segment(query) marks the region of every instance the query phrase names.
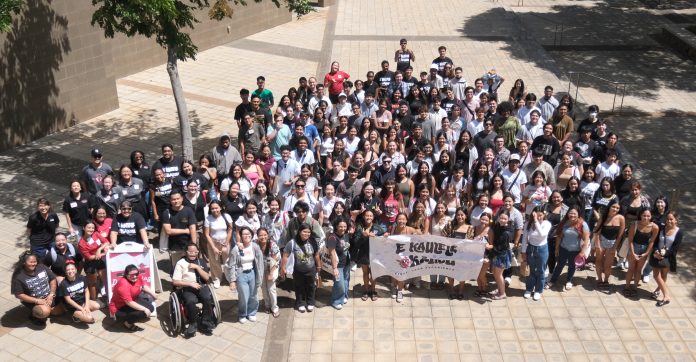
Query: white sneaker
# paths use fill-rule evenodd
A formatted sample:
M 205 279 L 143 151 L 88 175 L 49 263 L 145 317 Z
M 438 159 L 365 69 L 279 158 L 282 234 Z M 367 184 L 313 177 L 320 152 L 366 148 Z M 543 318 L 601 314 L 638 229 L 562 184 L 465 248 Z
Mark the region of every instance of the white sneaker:
M 511 282 L 511 277 L 508 277 L 504 278 L 504 280 L 507 287 Z
M 106 291 L 104 286 L 102 286 L 100 290 L 100 295 L 105 296 L 106 296 Z
M 397 303 L 401 303 L 403 300 L 403 293 L 400 289 L 397 293 L 396 300 Z
M 216 279 L 213 280 L 213 286 L 216 290 L 217 289 L 220 287 L 220 280 L 216 278 Z
M 357 270 L 357 266 L 358 267 L 356 263 L 351 263 L 351 271 L 353 271 Z
M 646 275 L 642 277 L 642 282 L 645 283 L 649 283 L 650 277 L 649 275 Z
M 549 271 L 548 268 L 546 268 L 544 274 L 545 279 L 548 279 L 549 275 Z
M 256 316 L 255 315 L 251 315 L 247 317 L 247 320 L 251 322 L 256 322 L 257 320 Z
M 537 292 L 536 291 L 533 295 L 533 300 L 535 301 L 539 301 L 541 298 L 541 294 Z
M 248 322 L 247 318 L 239 318 L 239 323 L 242 324 L 246 324 Z
M 525 291 L 524 295 L 522 296 L 526 299 L 527 299 L 531 298 L 532 294 L 530 291 Z
M 565 285 L 565 290 L 571 290 L 573 286 L 572 282 L 567 282 Z
M 348 302 L 348 298 L 344 298 L 343 300 L 343 304 L 347 304 Z
M 305 306 L 299 306 L 298 309 L 299 312 L 304 313 L 306 310 Z
M 308 312 L 312 312 L 314 310 L 314 306 L 310 305 L 309 306 L 308 304 L 307 309 Z
M 396 287 L 392 287 L 391 293 L 391 297 L 392 299 L 396 299 L 397 295 L 397 289 Z
M 341 304 L 335 304 L 337 305 L 333 305 L 331 306 L 337 310 L 341 310 L 343 307 L 343 305 Z

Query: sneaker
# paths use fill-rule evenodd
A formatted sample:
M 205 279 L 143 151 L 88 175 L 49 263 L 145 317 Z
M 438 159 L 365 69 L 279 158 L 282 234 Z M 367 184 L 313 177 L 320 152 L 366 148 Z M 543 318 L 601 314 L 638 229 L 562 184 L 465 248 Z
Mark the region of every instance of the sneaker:
M 391 293 L 391 297 L 392 299 L 396 299 L 397 295 L 397 289 L 394 287 L 392 287 Z
M 628 269 L 628 261 L 624 259 L 621 263 L 621 267 L 622 271 L 624 271 Z
M 147 224 L 146 227 L 146 231 L 150 231 L 154 230 L 154 226 L 150 224 Z
M 308 312 L 313 312 L 314 308 L 314 306 L 312 305 L 308 305 L 307 308 L 306 308 Z
M 220 280 L 216 278 L 216 279 L 213 280 L 213 286 L 216 290 L 217 289 L 220 287 Z
M 102 286 L 100 290 L 100 295 L 105 296 L 106 296 L 106 290 L 104 286 Z
M 299 312 L 304 313 L 306 310 L 305 306 L 299 306 L 298 309 Z
M 356 263 L 351 263 L 351 271 L 353 271 L 357 270 L 357 266 L 358 267 Z
M 544 275 L 545 279 L 548 279 L 549 275 L 549 271 L 548 269 L 549 268 L 545 269 Z
M 344 297 L 342 304 L 347 304 L 348 302 L 348 298 L 346 298 Z
M 539 301 L 541 298 L 541 294 L 537 292 L 536 291 L 533 295 L 533 300 L 535 301 Z
M 532 294 L 530 291 L 525 291 L 524 295 L 522 296 L 526 299 L 527 299 L 531 298 Z
M 572 282 L 567 282 L 565 285 L 565 290 L 569 290 L 572 289 L 573 285 Z
M 337 310 L 341 310 L 343 307 L 343 305 L 341 304 L 336 304 L 331 306 Z
M 403 300 L 403 293 L 400 289 L 399 291 L 398 289 L 396 297 L 396 301 L 397 303 L 401 303 Z
M 504 278 L 504 279 L 506 286 L 510 286 L 509 285 L 511 282 L 511 277 L 508 277 Z
M 247 320 L 251 322 L 256 322 L 257 320 L 256 316 L 255 315 L 251 315 L 247 317 Z
M 248 322 L 247 318 L 243 317 L 240 317 L 239 319 L 239 323 L 242 324 L 246 324 Z
M 650 277 L 649 275 L 644 275 L 642 278 L 642 282 L 645 283 L 649 283 Z
M 160 248 L 159 251 L 160 254 L 163 254 L 168 252 L 168 249 L 166 248 Z
M 197 325 L 193 323 L 191 323 L 187 328 L 184 334 L 185 338 L 191 338 L 195 336 L 197 331 Z

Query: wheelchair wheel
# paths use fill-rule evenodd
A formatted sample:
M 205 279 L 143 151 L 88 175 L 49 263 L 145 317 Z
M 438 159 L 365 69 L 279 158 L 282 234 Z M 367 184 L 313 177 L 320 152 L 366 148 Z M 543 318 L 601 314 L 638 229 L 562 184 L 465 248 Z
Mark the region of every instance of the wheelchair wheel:
M 220 307 L 219 301 L 215 292 L 214 288 L 209 284 L 205 286 L 209 289 L 213 299 L 213 314 L 216 320 L 216 324 L 220 324 L 222 321 L 222 313 Z
M 173 336 L 176 337 L 182 331 L 183 327 L 182 311 L 181 307 L 182 307 L 178 296 L 176 292 L 171 292 L 169 298 L 169 311 L 170 323 L 172 330 Z

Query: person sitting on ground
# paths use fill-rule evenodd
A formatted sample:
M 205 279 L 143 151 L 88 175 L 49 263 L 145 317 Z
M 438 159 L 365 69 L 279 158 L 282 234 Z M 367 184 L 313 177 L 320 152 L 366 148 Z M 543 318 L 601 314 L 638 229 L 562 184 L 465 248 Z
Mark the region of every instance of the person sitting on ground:
M 135 265 L 131 264 L 124 269 L 123 275 L 112 289 L 112 295 L 109 307 L 110 314 L 118 320 L 123 320 L 123 326 L 128 330 L 132 332 L 142 331 L 144 329 L 134 324 L 137 322 L 149 318 L 155 309 L 150 298 L 157 299 L 154 291 L 148 286 L 140 272 Z
M 57 278 L 58 285 L 66 275 L 65 269 L 65 265 L 68 260 L 70 260 L 78 266 L 78 271 L 82 271 L 82 255 L 77 250 L 73 244 L 67 242 L 67 236 L 63 233 L 58 233 L 54 236 L 55 244 L 50 248 L 43 261 L 44 264 L 50 268 Z
M 198 246 L 194 243 L 188 243 L 185 249 L 185 256 L 180 259 L 175 265 L 172 280 L 173 287 L 182 289 L 181 295 L 185 310 L 188 317 L 189 324 L 185 332 L 186 339 L 194 336 L 199 327 L 203 334 L 210 336 L 215 326 L 213 314 L 213 307 L 214 303 L 210 288 L 203 287 L 210 281 L 211 275 L 207 264 L 199 255 L 199 251 Z M 196 305 L 199 301 L 202 303 L 202 311 L 199 319 L 199 311 Z
M 101 304 L 97 301 L 91 299 L 90 292 L 85 276 L 78 274 L 78 270 L 74 261 L 68 260 L 64 267 L 66 275 L 58 287 L 58 297 L 62 299 L 64 307 L 72 316 L 73 322 L 92 323 L 96 322 L 91 312 L 101 309 Z
M 31 310 L 29 319 L 34 325 L 45 327 L 47 318 L 52 315 L 58 315 L 62 314 L 64 310 L 55 297 L 57 288 L 56 277 L 50 269 L 45 266 L 40 264 L 37 255 L 31 251 L 27 251 L 20 256 L 19 260 L 15 265 L 12 276 L 11 293 L 25 306 Z

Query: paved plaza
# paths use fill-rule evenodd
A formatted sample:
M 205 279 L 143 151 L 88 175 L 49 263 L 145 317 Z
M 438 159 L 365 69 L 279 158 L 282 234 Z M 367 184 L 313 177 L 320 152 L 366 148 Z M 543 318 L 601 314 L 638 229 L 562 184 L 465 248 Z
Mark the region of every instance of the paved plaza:
M 106 162 L 117 168 L 136 149 L 144 150 L 151 165 L 159 156 L 160 144 L 171 141 L 181 151 L 176 112 L 169 81 L 163 64 L 117 81 L 120 108 L 0 155 L 0 187 L 5 195 L 0 202 L 0 262 L 5 266 L 0 273 L 0 360 L 101 360 L 340 361 L 566 361 L 696 361 L 696 248 L 691 245 L 696 232 L 694 167 L 696 163 L 696 65 L 667 49 L 655 37 L 669 12 L 694 13 L 691 1 L 679 1 L 679 6 L 648 9 L 643 1 L 558 0 L 499 0 L 337 0 L 337 5 L 323 8 L 300 19 L 200 53 L 195 61 L 180 63 L 180 72 L 191 118 L 196 156 L 212 148 L 222 133 L 237 134 L 232 117 L 240 88 L 254 86 L 257 75 L 265 75 L 267 87 L 279 98 L 303 76 L 323 77 L 333 59 L 355 79 L 364 79 L 367 70 L 377 70 L 382 59 L 392 60 L 400 38 L 406 37 L 416 57 L 415 70 L 426 70 L 442 44 L 470 83 L 492 67 L 506 78 L 505 91 L 520 77 L 536 95 L 548 84 L 561 93 L 569 90 L 568 71 L 582 72 L 613 81 L 629 83 L 622 113 L 610 116 L 610 128 L 617 131 L 632 163 L 637 164 L 652 196 L 677 194 L 686 235 L 677 274 L 670 274 L 669 284 L 673 295 L 671 305 L 657 309 L 649 293 L 657 286 L 652 279 L 635 298 L 628 299 L 620 294 L 624 273 L 616 270 L 611 294 L 594 290 L 594 271 L 576 272 L 576 287 L 566 293 L 556 289 L 545 292 L 540 302 L 522 299 L 523 282 L 514 276 L 507 300 L 489 302 L 475 297 L 469 281 L 465 301 L 449 300 L 444 292 L 419 289 L 405 294 L 404 302 L 397 305 L 381 282 L 380 300 L 363 302 L 358 292 L 340 312 L 326 305 L 332 281 L 325 282 L 316 312 L 301 314 L 290 309 L 292 293 L 280 291 L 281 317 L 276 319 L 260 312 L 258 323 L 237 324 L 236 297 L 226 286 L 217 290 L 223 308 L 223 321 L 211 337 L 199 335 L 188 340 L 167 335 L 168 290 L 158 296 L 158 316 L 144 325 L 145 332 L 131 334 L 97 312 L 97 324 L 76 328 L 67 317 L 52 318 L 45 329 L 37 330 L 26 321 L 26 311 L 10 293 L 11 266 L 28 244 L 24 235 L 26 222 L 38 197 L 46 197 L 58 206 L 68 192 L 68 182 L 88 162 L 90 148 L 100 145 Z M 613 108 L 614 84 L 588 77 L 579 86 L 579 107 L 597 103 L 604 112 Z M 351 275 L 351 290 L 361 291 L 362 275 L 358 270 Z M 162 254 L 159 261 L 165 280 L 170 267 Z M 563 42 L 559 44 L 556 23 L 564 23 Z

